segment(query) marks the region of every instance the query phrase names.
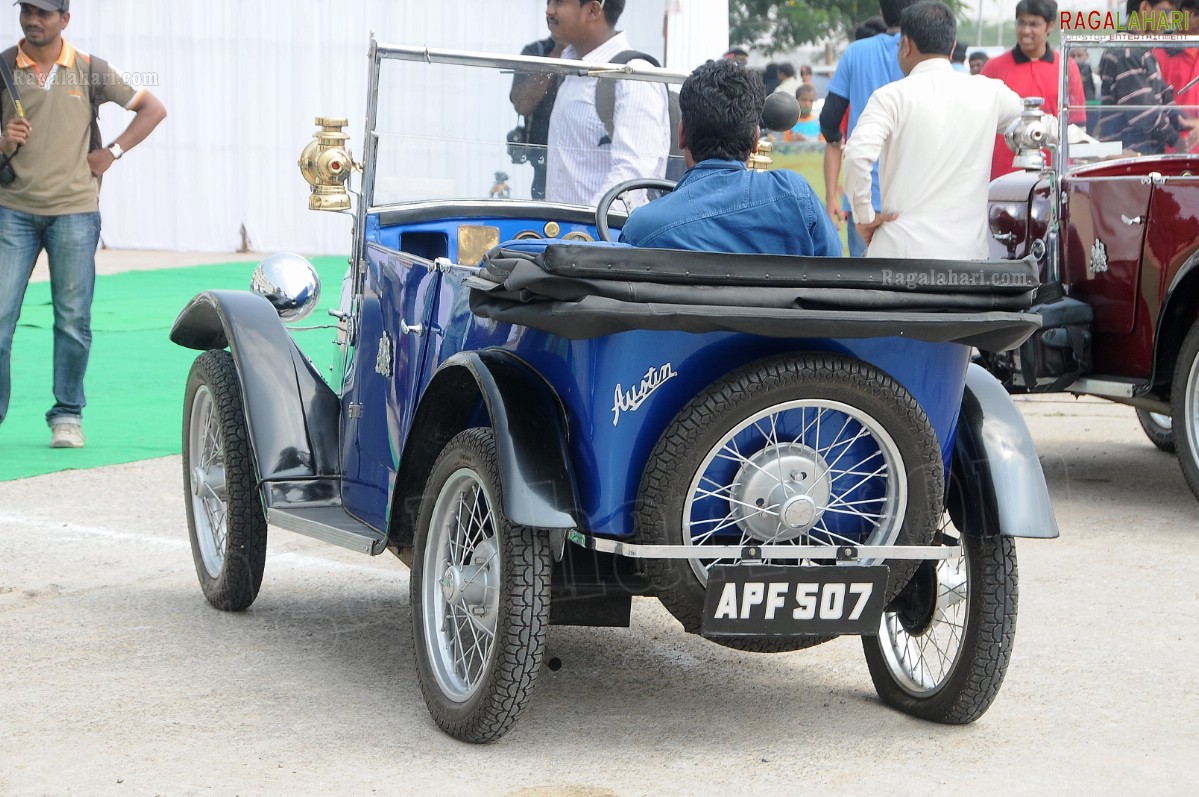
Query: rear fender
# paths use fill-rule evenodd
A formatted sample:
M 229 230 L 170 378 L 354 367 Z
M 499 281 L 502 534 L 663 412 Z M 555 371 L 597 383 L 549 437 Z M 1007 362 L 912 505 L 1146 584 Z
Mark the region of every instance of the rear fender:
M 196 296 L 179 315 L 169 335 L 173 343 L 196 350 L 229 349 L 237 368 L 255 462 L 261 482 L 281 482 L 335 476 L 340 473 L 338 435 L 341 402 L 295 345 L 268 299 L 246 291 L 207 291 Z
M 1154 369 L 1151 384 L 1168 391 L 1173 379 L 1175 364 L 1184 339 L 1193 324 L 1199 321 L 1199 252 L 1195 252 L 1183 265 L 1173 279 L 1164 297 L 1155 337 Z
M 421 397 L 400 464 L 392 506 L 391 543 L 402 548 L 411 546 L 425 483 L 437 457 L 456 434 L 477 424 L 479 405 L 484 406 L 494 432 L 506 518 L 514 525 L 551 530 L 566 530 L 576 528 L 577 492 L 567 444 L 567 425 L 562 405 L 550 385 L 519 358 L 500 350 L 461 352 L 440 366 Z
M 1059 533 L 1041 466 L 1031 437 L 1023 418 L 1001 383 L 983 368 L 973 364 L 969 367 L 950 471 L 948 507 L 956 528 L 975 536 L 1002 536 L 1043 538 L 1057 538 Z

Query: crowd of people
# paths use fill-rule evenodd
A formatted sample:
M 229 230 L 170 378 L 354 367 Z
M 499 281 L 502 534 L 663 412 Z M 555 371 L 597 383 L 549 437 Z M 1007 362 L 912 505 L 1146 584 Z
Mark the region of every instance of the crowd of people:
M 652 203 L 644 190 L 624 199 L 631 212 L 624 239 L 645 245 L 839 256 L 838 227 L 846 223 L 850 256 L 985 256 L 985 203 L 989 181 L 1013 169 L 1002 131 L 1021 111 L 1021 97 L 1042 97 L 1045 112 L 1057 114 L 1060 58 L 1049 43 L 1059 17 L 1056 0 L 1020 0 L 1015 13 L 1016 46 L 992 58 L 958 41 L 954 13 L 939 0 L 880 0 L 879 14 L 860 23 L 829 82 L 819 115 L 812 67 L 783 62 L 752 71 L 747 50 L 737 47 L 694 71 L 676 98 L 660 83 L 538 73 L 516 74 L 509 98 L 524 122 L 508 139 L 533 169 L 532 198 L 595 206 L 612 187 L 634 178 L 667 177 L 673 161 L 686 166 L 675 191 Z M 55 447 L 82 447 L 83 379 L 91 343 L 90 312 L 100 220 L 97 209 L 100 177 L 165 118 L 163 104 L 147 91 L 127 85 L 118 71 L 71 46 L 62 36 L 70 21 L 69 0 L 28 0 L 19 3 L 23 40 L 0 55 L 0 125 L 0 423 L 9 406 L 11 344 L 24 292 L 39 253 L 48 253 L 54 312 L 54 405 L 46 415 Z M 1094 66 L 1087 48 L 1074 49 L 1066 60 L 1070 122 L 1099 137 L 1122 141 L 1124 149 L 1146 154 L 1199 150 L 1199 47 L 1141 47 L 1130 41 L 1126 47 L 1107 48 Z M 547 0 L 548 37 L 525 46 L 522 55 L 657 67 L 617 26 L 626 0 Z M 795 96 L 800 111 L 787 139 L 824 143 L 824 201 L 802 177 L 786 172 L 749 174 L 745 164 L 758 138 L 766 96 L 775 91 Z M 1199 0 L 1126 0 L 1127 16 L 1182 11 L 1191 35 L 1199 35 Z M 112 101 L 134 113 L 129 127 L 106 146 L 96 139 L 95 107 Z M 497 174 L 496 195 L 508 190 Z M 85 103 L 78 86 L 91 87 Z
M 1134 45 L 1106 50 L 1094 69 L 1087 48 L 1074 48 L 1063 65 L 1049 41 L 1059 20 L 1056 0 L 1019 0 L 1015 15 L 1016 46 L 992 58 L 958 40 L 954 15 L 933 0 L 880 0 L 879 14 L 861 22 L 831 77 L 818 115 L 811 66 L 780 62 L 751 71 L 747 50 L 732 47 L 721 60 L 755 75 L 765 96 L 778 91 L 795 96 L 801 113 L 784 141 L 824 142 L 825 213 L 834 226 L 846 225 L 850 256 L 923 252 L 934 239 L 942 252 L 960 249 L 965 257 L 985 254 L 983 219 L 988 182 L 1015 169 L 1003 132 L 1022 110 L 1021 98 L 1040 97 L 1046 114 L 1057 116 L 1059 71 L 1066 68 L 1071 123 L 1092 134 L 1119 139 L 1126 150 L 1144 153 L 1192 150 L 1199 142 L 1198 102 L 1199 49 L 1183 46 L 1151 49 Z M 663 175 L 651 162 L 629 165 L 629 152 L 618 147 L 618 137 L 641 142 L 642 152 L 660 160 L 671 133 L 657 128 L 645 130 L 600 127 L 585 102 L 560 107 L 546 90 L 530 123 L 549 118 L 549 160 L 582 161 L 580 153 L 555 155 L 554 141 L 582 148 L 591 140 L 606 145 L 607 166 L 597 166 L 591 183 L 567 171 L 583 167 L 563 162 L 559 170 L 571 185 L 585 185 L 585 191 L 571 193 L 549 188 L 546 197 L 582 202 L 635 173 Z M 525 50 L 598 61 L 632 54 L 613 28 L 623 3 L 550 0 L 548 16 L 552 37 Z M 572 29 L 563 23 L 562 7 L 607 17 L 594 42 L 565 39 Z M 1126 14 L 1176 10 L 1174 0 L 1128 0 Z M 616 106 L 655 108 L 659 120 L 666 100 L 640 87 L 641 100 L 620 99 Z M 562 131 L 586 129 L 584 138 L 555 136 L 554 118 Z M 936 232 L 951 227 L 971 233 L 941 241 Z M 524 80 L 518 77 L 512 91 L 518 112 L 533 105 L 516 103 Z M 1189 13 L 1191 29 L 1182 33 L 1199 34 L 1199 13 Z M 1194 12 L 1198 0 L 1178 0 L 1178 10 Z M 945 214 L 964 215 L 961 225 L 944 225 Z M 596 82 L 587 78 L 565 78 L 563 84 Z M 869 109 L 867 128 L 858 127 Z M 950 175 L 943 186 L 935 175 Z M 686 163 L 692 170 L 705 159 Z M 569 51 L 552 43 L 566 41 Z

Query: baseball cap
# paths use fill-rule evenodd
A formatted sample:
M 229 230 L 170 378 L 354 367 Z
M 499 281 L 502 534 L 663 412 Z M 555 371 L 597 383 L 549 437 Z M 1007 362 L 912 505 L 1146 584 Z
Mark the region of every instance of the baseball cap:
M 27 4 L 46 11 L 69 12 L 69 0 L 17 0 L 13 5 L 18 5 Z

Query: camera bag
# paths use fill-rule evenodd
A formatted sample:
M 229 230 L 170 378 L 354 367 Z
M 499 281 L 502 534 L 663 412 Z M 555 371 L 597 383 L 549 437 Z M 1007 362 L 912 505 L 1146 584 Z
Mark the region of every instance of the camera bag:
M 1016 382 L 1028 393 L 1058 392 L 1067 387 L 1079 377 L 1092 371 L 1092 335 L 1093 311 L 1090 305 L 1060 294 L 1049 301 L 1034 304 L 1030 311 L 1042 316 L 1042 327 L 1013 353 L 1012 371 Z

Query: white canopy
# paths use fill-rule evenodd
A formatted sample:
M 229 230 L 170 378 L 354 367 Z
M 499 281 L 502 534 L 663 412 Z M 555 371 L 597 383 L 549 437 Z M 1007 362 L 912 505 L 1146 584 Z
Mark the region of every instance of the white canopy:
M 80 49 L 100 55 L 147 85 L 168 107 L 168 120 L 143 144 L 105 177 L 101 203 L 104 245 L 109 247 L 221 252 L 248 247 L 263 252 L 345 253 L 349 243 L 350 218 L 307 211 L 307 188 L 295 165 L 319 115 L 349 117 L 352 150 L 361 156 L 367 70 L 367 45 L 371 31 L 383 42 L 510 53 L 545 35 L 544 3 L 534 0 L 462 0 L 456 3 L 430 3 L 425 0 L 344 0 L 335 4 L 313 0 L 210 0 L 204 3 L 156 3 L 143 0 L 77 4 L 66 36 Z M 669 68 L 688 69 L 727 50 L 727 0 L 629 0 L 619 28 L 628 31 L 634 46 L 659 57 L 666 55 Z M 107 142 L 127 124 L 130 115 L 109 104 L 100 115 Z

